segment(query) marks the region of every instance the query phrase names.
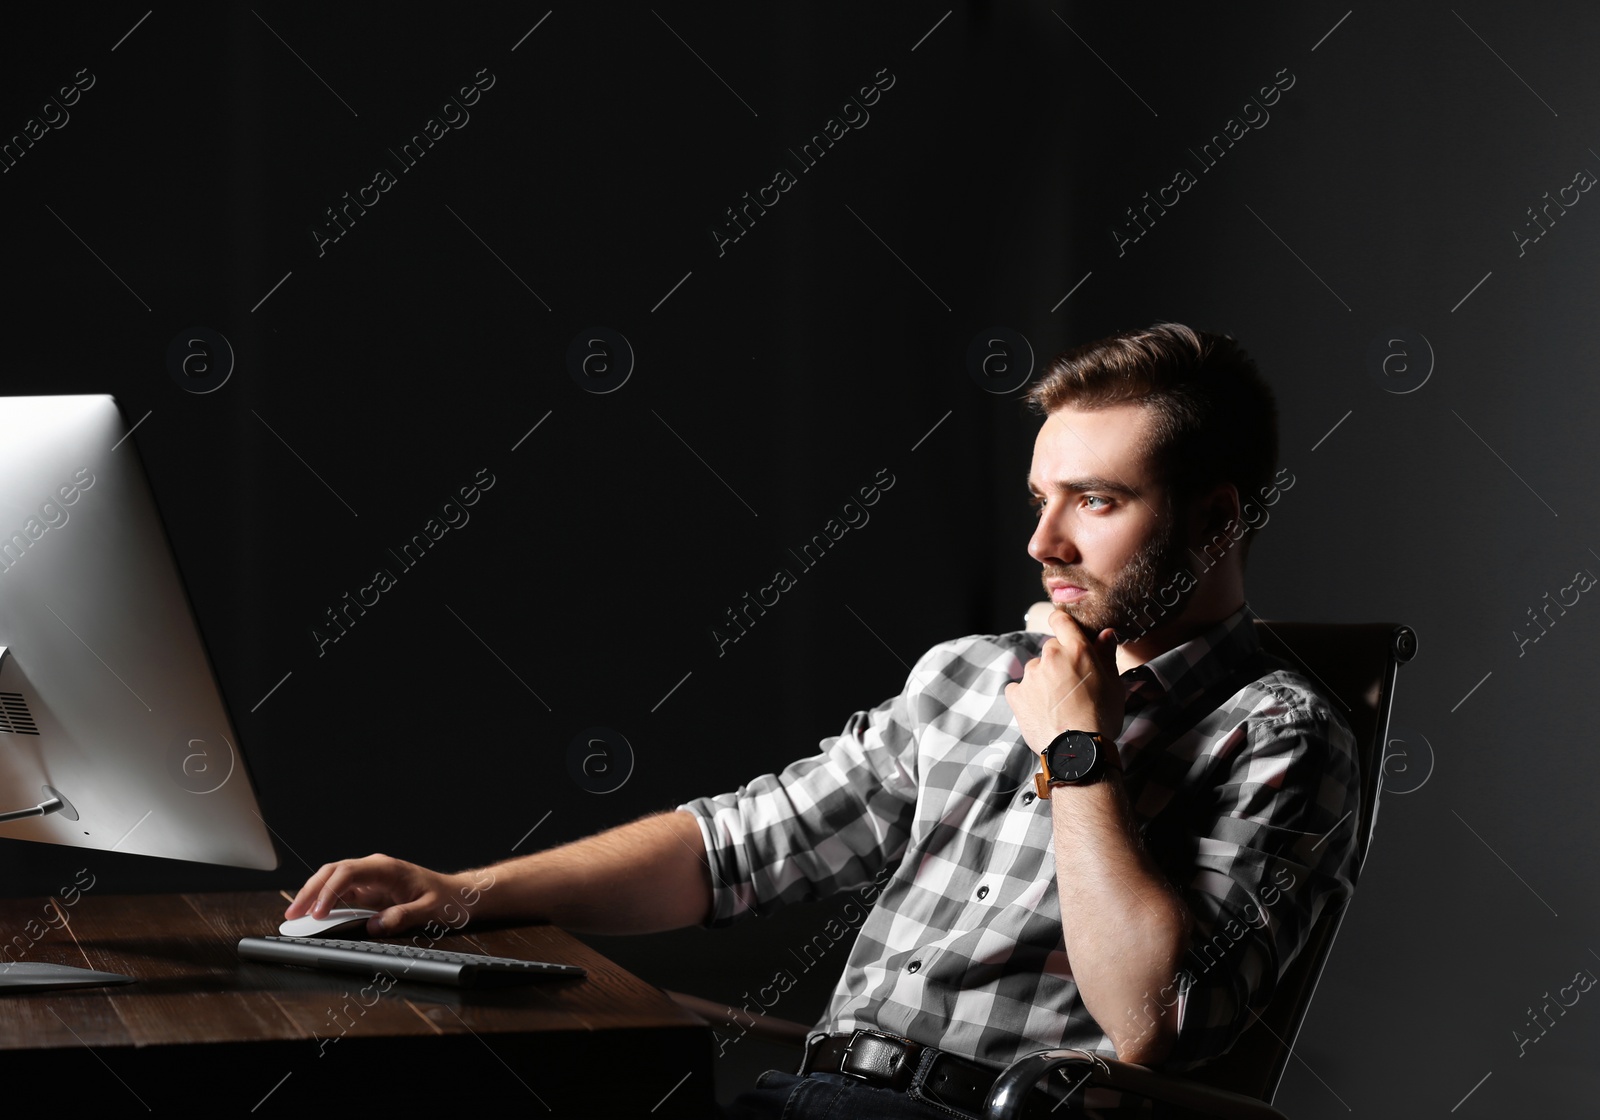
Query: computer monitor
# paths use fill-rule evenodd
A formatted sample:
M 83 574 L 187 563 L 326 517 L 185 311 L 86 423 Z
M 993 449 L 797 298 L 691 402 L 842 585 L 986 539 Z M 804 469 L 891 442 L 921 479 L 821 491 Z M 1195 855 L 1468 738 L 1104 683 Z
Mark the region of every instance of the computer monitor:
M 275 869 L 277 858 L 134 442 L 120 408 L 109 395 L 0 397 L 0 660 L 0 837 L 258 869 Z

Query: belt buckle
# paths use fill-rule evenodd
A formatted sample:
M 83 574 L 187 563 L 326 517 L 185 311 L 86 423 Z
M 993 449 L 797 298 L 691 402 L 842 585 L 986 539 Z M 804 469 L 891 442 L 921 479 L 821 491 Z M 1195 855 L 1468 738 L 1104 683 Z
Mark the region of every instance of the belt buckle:
M 857 1041 L 864 1035 L 868 1035 L 871 1033 L 863 1029 L 857 1029 L 852 1032 L 850 1039 L 841 1055 L 839 1073 L 864 1082 L 869 1082 L 873 1079 L 866 1074 L 856 1072 L 847 1068 Z

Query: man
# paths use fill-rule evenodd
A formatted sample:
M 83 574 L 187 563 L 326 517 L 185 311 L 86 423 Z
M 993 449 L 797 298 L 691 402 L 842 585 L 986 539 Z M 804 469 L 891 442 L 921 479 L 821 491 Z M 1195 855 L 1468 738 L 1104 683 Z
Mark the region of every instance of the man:
M 877 895 L 798 1075 L 768 1072 L 737 1115 L 963 1117 L 976 1111 L 997 1070 L 1031 1050 L 1073 1046 L 1180 1071 L 1223 1053 L 1268 997 L 1323 907 L 1351 890 L 1358 796 L 1353 737 L 1339 713 L 1299 675 L 1261 655 L 1242 586 L 1249 534 L 1292 482 L 1276 470 L 1276 414 L 1271 392 L 1233 339 L 1166 323 L 1069 350 L 1050 364 L 1028 398 L 1045 415 L 1028 478 L 1039 520 L 1029 545 L 1053 605 L 1049 634 L 976 635 L 941 643 L 920 657 L 900 695 L 854 716 L 812 756 L 740 788 L 552 850 L 497 865 L 474 916 L 546 920 L 570 929 L 610 933 L 725 924 L 755 908 L 850 890 Z M 322 867 L 285 912 L 321 914 L 337 901 L 381 909 L 372 931 L 391 934 L 438 915 L 483 874 L 443 875 L 379 855 Z

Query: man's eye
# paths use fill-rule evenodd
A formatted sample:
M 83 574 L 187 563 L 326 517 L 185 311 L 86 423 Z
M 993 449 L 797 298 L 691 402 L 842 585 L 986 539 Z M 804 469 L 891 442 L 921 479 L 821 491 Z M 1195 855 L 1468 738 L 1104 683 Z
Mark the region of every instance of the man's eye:
M 1088 507 L 1092 510 L 1101 510 L 1109 508 L 1113 504 L 1109 499 L 1096 495 L 1084 495 L 1083 502 L 1097 502 L 1102 504 Z M 1035 497 L 1029 503 L 1036 516 L 1040 516 L 1049 500 L 1043 497 Z

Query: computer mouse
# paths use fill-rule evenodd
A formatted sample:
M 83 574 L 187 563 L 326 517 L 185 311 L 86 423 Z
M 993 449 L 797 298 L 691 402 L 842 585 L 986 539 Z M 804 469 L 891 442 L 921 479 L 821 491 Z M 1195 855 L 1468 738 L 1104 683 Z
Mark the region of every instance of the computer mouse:
M 367 920 L 380 911 L 360 908 L 337 908 L 329 911 L 328 917 L 321 919 L 308 915 L 281 923 L 279 930 L 280 935 L 291 937 L 350 937 L 365 936 Z

